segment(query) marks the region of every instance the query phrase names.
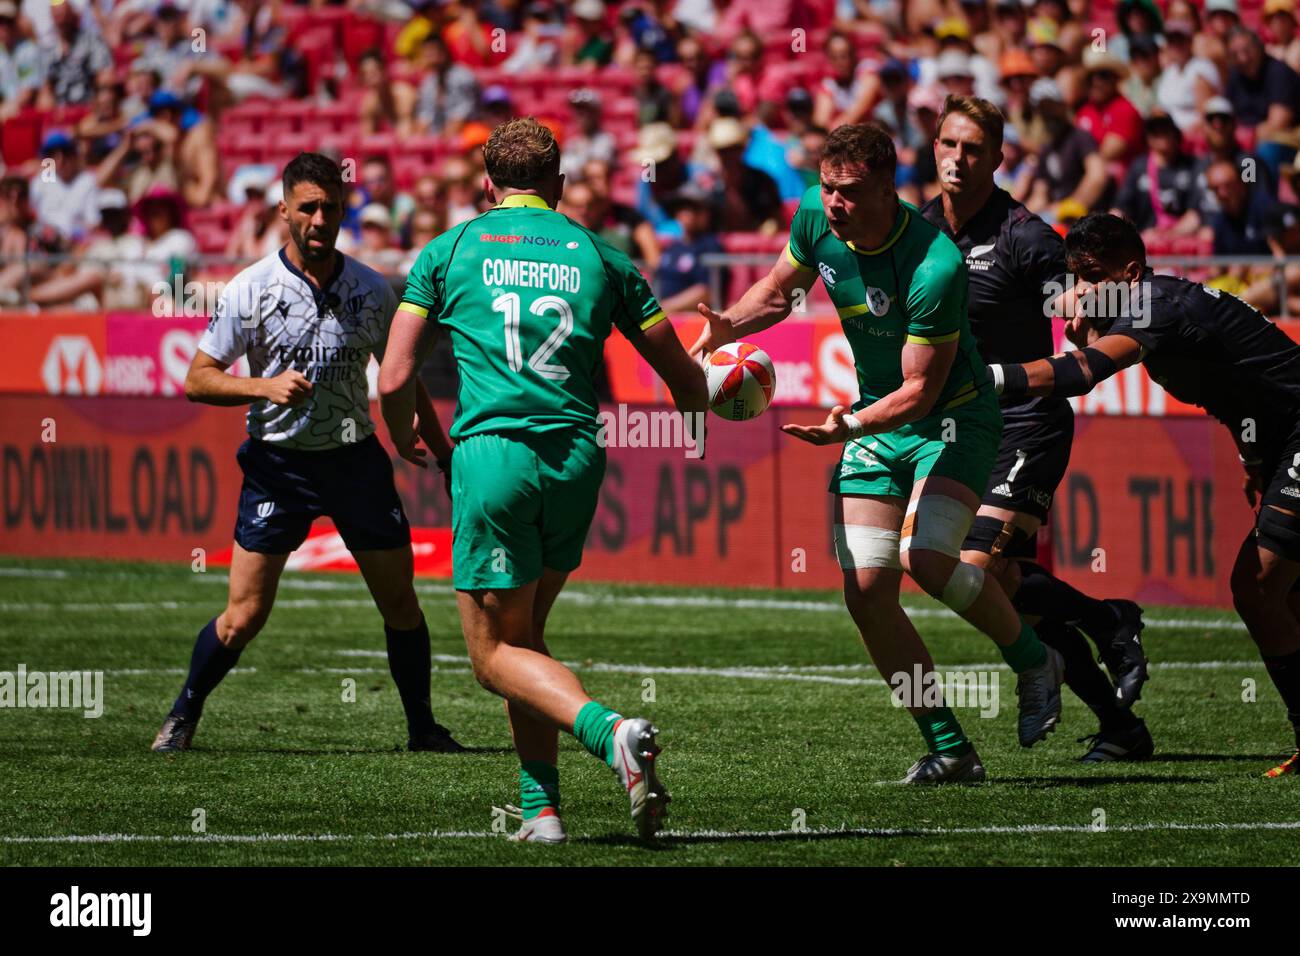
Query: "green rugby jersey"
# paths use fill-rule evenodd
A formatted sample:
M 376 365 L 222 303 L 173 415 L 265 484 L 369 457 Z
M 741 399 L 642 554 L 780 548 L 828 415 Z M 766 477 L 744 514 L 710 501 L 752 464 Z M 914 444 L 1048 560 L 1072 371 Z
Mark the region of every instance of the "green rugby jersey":
M 516 193 L 485 213 L 440 235 L 422 250 L 410 272 L 400 308 L 435 322 L 450 334 L 460 378 L 455 419 L 450 434 L 456 441 L 476 434 L 581 427 L 595 433 L 599 426 L 594 378 L 602 362 L 604 341 L 615 327 L 626 334 L 638 328 L 645 330 L 666 318 L 646 281 L 626 256 L 568 217 L 550 209 L 540 197 Z
M 832 235 L 820 197 L 819 185 L 806 191 L 792 223 L 786 256 L 798 270 L 817 271 L 838 313 L 854 356 L 861 398 L 852 408 L 856 411 L 898 389 L 902 383 L 901 353 L 905 343 L 937 344 L 957 340 L 960 348 L 930 416 L 937 415 L 974 399 L 982 388 L 991 387 L 990 374 L 979 356 L 967 313 L 967 268 L 956 245 L 923 217 L 916 207 L 901 201 L 897 217 L 886 241 L 876 250 L 860 250 Z

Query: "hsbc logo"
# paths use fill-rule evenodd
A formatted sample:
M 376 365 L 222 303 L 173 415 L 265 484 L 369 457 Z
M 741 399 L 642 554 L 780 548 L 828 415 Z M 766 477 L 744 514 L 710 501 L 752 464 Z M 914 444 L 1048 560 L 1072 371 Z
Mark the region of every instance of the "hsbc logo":
M 41 372 L 43 381 L 49 394 L 96 395 L 100 393 L 103 380 L 103 368 L 90 339 L 83 335 L 55 335 L 52 340 L 43 363 Z

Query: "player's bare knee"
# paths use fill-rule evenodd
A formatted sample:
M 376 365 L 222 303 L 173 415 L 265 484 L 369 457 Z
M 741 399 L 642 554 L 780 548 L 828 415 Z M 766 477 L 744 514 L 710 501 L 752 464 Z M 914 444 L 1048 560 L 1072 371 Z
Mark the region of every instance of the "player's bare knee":
M 419 627 L 422 614 L 414 587 L 410 587 L 400 594 L 386 599 L 379 608 L 384 621 L 387 626 L 396 630 L 405 631 L 413 630 Z
M 264 626 L 269 615 L 269 608 L 264 609 L 257 604 L 241 603 L 229 605 L 222 617 L 224 626 L 218 628 L 218 639 L 230 649 L 241 649 L 253 640 Z
M 904 564 L 913 580 L 925 591 L 936 599 L 940 598 L 953 570 L 960 562 L 954 557 L 933 550 L 912 548 L 905 552 Z

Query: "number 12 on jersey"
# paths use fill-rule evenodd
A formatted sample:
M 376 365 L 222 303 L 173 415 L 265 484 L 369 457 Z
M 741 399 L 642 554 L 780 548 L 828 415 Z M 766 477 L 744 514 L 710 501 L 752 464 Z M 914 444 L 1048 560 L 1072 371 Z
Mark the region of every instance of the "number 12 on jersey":
M 556 312 L 559 316 L 559 322 L 547 338 L 527 360 L 527 365 L 541 377 L 559 382 L 566 381 L 571 372 L 561 364 L 551 364 L 549 360 L 573 331 L 574 319 L 572 308 L 566 300 L 554 295 L 545 295 L 535 299 L 528 308 L 531 314 L 541 316 L 548 312 Z M 493 310 L 503 313 L 506 354 L 510 370 L 520 372 L 524 365 L 519 334 L 521 311 L 521 299 L 517 292 L 508 292 L 495 297 L 492 306 Z

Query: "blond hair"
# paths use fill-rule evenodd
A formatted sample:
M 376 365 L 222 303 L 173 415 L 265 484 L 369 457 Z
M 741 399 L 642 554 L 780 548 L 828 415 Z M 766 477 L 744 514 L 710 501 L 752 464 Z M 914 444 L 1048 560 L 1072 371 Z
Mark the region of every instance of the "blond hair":
M 560 163 L 560 151 L 553 132 L 532 117 L 512 119 L 497 127 L 489 137 L 483 152 L 486 171 L 495 186 L 502 188 L 528 189 L 537 187 L 558 174 Z

